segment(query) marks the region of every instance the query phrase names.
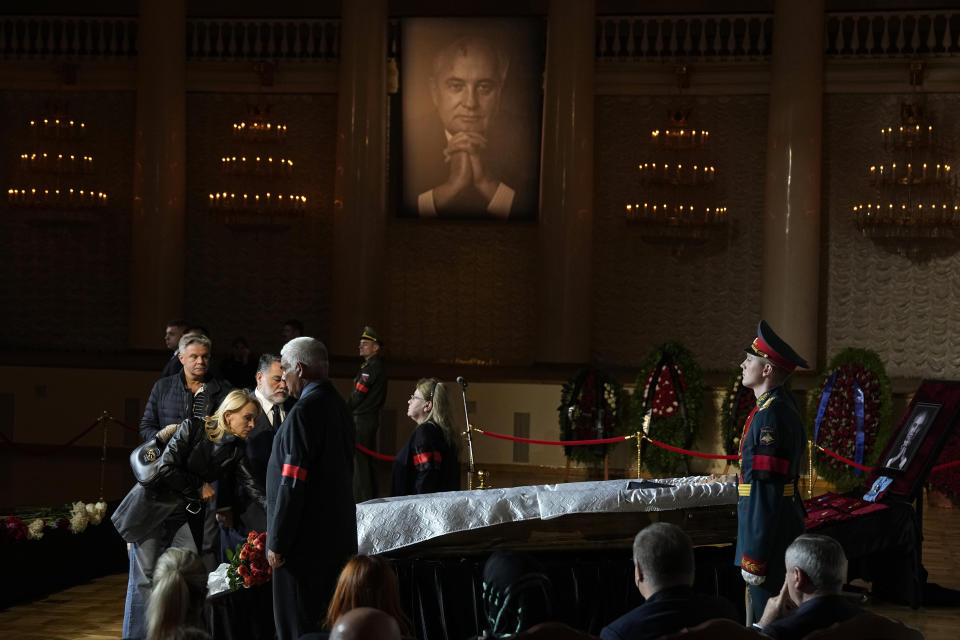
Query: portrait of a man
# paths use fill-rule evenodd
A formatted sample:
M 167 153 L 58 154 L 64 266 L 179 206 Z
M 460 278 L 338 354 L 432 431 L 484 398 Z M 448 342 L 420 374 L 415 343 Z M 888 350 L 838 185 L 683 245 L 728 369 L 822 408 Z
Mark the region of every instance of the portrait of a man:
M 898 433 L 894 445 L 888 450 L 889 456 L 883 466 L 884 468 L 894 472 L 905 472 L 910 466 L 927 433 L 935 420 L 939 405 L 930 403 L 917 403 L 913 408 L 905 423 Z
M 401 62 L 401 86 L 403 113 L 403 203 L 401 215 L 423 217 L 516 219 L 535 219 L 537 212 L 539 163 L 539 125 L 543 90 L 538 76 L 543 72 L 542 27 L 527 20 L 412 19 L 404 22 Z

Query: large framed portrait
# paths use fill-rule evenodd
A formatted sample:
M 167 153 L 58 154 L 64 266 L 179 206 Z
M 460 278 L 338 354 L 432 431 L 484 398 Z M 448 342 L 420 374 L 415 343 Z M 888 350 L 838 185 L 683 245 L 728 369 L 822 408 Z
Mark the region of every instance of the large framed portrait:
M 545 24 L 542 19 L 508 18 L 412 18 L 401 21 L 400 72 L 401 139 L 400 196 L 399 215 L 403 217 L 481 219 L 535 220 L 538 212 L 545 45 Z
M 882 463 L 883 471 L 888 474 L 903 474 L 909 469 L 920 447 L 936 419 L 937 414 L 943 405 L 937 402 L 915 402 L 907 416 L 903 426 L 899 429 L 885 452 L 885 458 Z

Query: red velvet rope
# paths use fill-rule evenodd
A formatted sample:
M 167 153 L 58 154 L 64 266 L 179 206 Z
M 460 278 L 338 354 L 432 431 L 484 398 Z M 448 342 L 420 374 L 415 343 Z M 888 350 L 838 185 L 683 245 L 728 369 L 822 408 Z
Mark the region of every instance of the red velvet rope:
M 863 471 L 870 471 L 872 467 L 861 465 L 850 459 L 842 456 L 826 448 L 817 445 L 817 448 L 821 451 L 834 458 L 847 464 Z
M 395 457 L 382 454 L 373 451 L 359 444 L 355 444 L 355 448 L 366 454 L 377 459 L 388 461 L 392 461 L 395 460 Z
M 696 457 L 712 459 L 735 460 L 739 459 L 740 455 L 705 454 L 684 449 L 654 440 L 645 435 L 642 437 L 654 445 L 675 452 Z
M 109 415 L 107 419 L 127 430 L 139 433 L 139 428 L 131 426 L 126 423 L 115 418 Z
M 932 469 L 932 471 L 940 471 L 960 465 L 960 460 L 956 460 L 954 461 L 935 466 Z
M 474 428 L 473 431 L 495 438 L 512 441 L 536 444 L 563 446 L 594 445 L 617 443 L 634 438 L 634 434 L 603 439 L 589 440 L 561 441 L 556 441 L 538 440 L 505 435 Z
M 0 440 L 9 445 L 12 446 L 28 455 L 35 457 L 42 457 L 51 456 L 61 452 L 71 446 L 101 423 L 102 418 L 98 418 L 91 425 L 67 442 L 48 451 L 38 451 L 14 441 L 2 433 L 0 433 Z

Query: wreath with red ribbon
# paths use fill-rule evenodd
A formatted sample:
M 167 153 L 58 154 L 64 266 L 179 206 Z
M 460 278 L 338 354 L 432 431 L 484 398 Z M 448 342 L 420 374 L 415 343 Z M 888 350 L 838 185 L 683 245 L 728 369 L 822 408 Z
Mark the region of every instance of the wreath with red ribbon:
M 930 487 L 940 491 L 953 499 L 960 498 L 960 464 L 941 469 L 932 471 L 928 480 Z M 955 429 L 950 435 L 934 467 L 960 459 L 960 431 Z
M 652 439 L 681 448 L 689 448 L 700 429 L 702 420 L 703 384 L 700 366 L 686 348 L 678 343 L 666 343 L 653 350 L 644 364 L 636 380 L 636 387 L 631 400 L 630 422 L 633 432 L 644 431 L 645 414 L 650 413 L 649 428 L 644 432 Z M 650 447 L 645 440 L 642 448 L 643 464 L 654 474 L 677 477 L 689 474 L 687 456 L 657 447 Z
M 605 371 L 588 367 L 580 370 L 564 383 L 561 392 L 561 403 L 558 409 L 562 440 L 589 440 L 609 438 L 622 434 L 623 416 L 627 404 L 624 399 L 622 385 Z M 591 465 L 596 465 L 603 461 L 610 445 L 591 445 L 587 446 L 564 446 L 564 452 L 569 459 Z
M 816 441 L 821 446 L 849 459 L 857 460 L 857 448 L 858 412 L 862 411 L 862 423 L 863 441 L 860 464 L 871 466 L 880 454 L 884 443 L 889 439 L 891 431 L 892 396 L 890 382 L 881 358 L 871 350 L 848 348 L 837 354 L 830 362 L 825 372 L 817 379 L 808 409 L 808 438 L 814 440 L 817 415 L 821 415 Z M 862 485 L 865 479 L 864 475 L 845 463 L 827 455 L 815 453 L 815 464 L 818 474 L 833 483 L 840 492 Z M 862 404 L 856 399 L 858 387 L 862 392 Z
M 740 441 L 744 424 L 748 415 L 756 405 L 756 397 L 753 390 L 742 385 L 742 370 L 738 367 L 728 381 L 721 409 L 721 433 L 723 449 L 726 455 L 738 455 Z M 730 464 L 739 466 L 739 460 L 730 460 Z

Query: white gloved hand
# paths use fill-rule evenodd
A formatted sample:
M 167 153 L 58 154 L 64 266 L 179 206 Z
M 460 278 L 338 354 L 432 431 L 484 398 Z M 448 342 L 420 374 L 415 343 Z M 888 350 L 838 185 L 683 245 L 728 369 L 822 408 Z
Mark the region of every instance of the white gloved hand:
M 749 572 L 741 568 L 741 573 L 743 578 L 747 584 L 755 586 L 762 584 L 765 580 L 765 576 L 756 575 Z

